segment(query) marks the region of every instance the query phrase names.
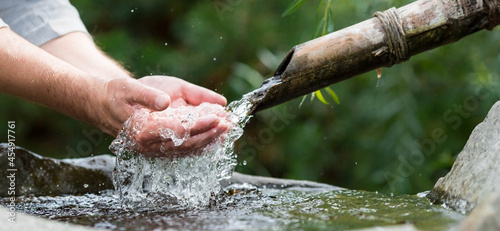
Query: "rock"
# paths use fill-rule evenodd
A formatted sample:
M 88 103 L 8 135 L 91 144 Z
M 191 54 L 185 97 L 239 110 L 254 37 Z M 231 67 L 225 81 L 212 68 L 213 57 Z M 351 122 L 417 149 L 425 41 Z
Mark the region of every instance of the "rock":
M 428 195 L 432 202 L 437 203 L 444 203 L 448 206 L 464 213 L 469 212 L 479 203 L 490 195 L 495 194 L 500 194 L 500 101 L 498 101 L 491 109 L 484 121 L 477 126 L 473 131 L 463 150 L 459 154 L 450 172 L 444 177 L 439 179 L 432 190 Z M 500 207 L 496 207 L 498 212 Z
M 490 230 L 492 231 L 500 229 L 500 194 L 493 194 L 481 201 L 477 206 L 467 217 L 460 225 L 458 229 L 460 231 L 486 231 Z
M 261 188 L 288 189 L 299 189 L 301 188 L 311 190 L 321 190 L 330 191 L 339 190 L 343 190 L 343 188 L 338 187 L 326 184 L 319 183 L 315 182 L 300 180 L 294 180 L 274 178 L 270 177 L 254 176 L 234 172 L 230 179 L 221 181 L 221 185 L 224 187 L 234 183 L 247 183 L 255 186 Z
M 9 159 L 9 149 L 8 144 L 0 144 L 0 166 L 5 166 L 5 171 L 0 171 L 0 179 L 6 179 L 9 175 L 14 180 L 0 180 L 0 196 L 12 196 L 12 189 L 15 189 L 15 196 L 30 195 L 51 195 L 74 194 L 97 193 L 102 190 L 114 188 L 111 179 L 115 158 L 109 155 L 77 159 L 57 160 L 40 156 L 25 149 L 18 147 L 13 148 L 15 155 L 13 159 Z M 7 170 L 12 168 L 12 171 Z
M 18 212 L 13 212 L 15 220 L 9 220 L 13 218 L 10 213 L 11 213 L 7 207 L 0 206 L 0 230 L 5 230 L 28 231 L 39 230 L 62 231 L 97 231 L 103 229 L 98 229 L 67 223 L 41 218 L 35 216 L 22 213 Z

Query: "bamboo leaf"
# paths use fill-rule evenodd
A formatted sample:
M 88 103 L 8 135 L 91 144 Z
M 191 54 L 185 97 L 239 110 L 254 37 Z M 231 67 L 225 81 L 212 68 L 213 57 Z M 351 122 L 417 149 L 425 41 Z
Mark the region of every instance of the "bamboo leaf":
M 327 23 L 326 30 L 324 35 L 325 35 L 334 31 L 333 14 L 330 8 L 326 9 L 328 10 L 327 15 L 327 21 L 326 19 Z
M 303 103 L 307 97 L 307 95 L 304 95 L 302 98 L 302 99 L 299 105 L 299 109 L 300 109 Z
M 281 16 L 284 17 L 293 13 L 304 3 L 308 0 L 295 0 L 295 1 L 291 3 L 283 13 Z
M 320 2 L 317 9 L 316 28 L 314 36 L 315 38 L 318 37 L 325 35 L 331 32 L 333 32 L 333 20 L 332 13 L 330 8 L 331 2 L 331 0 L 325 0 Z
M 340 102 L 339 98 L 335 92 L 329 87 L 326 87 L 325 89 L 329 95 L 330 95 L 334 102 L 337 102 L 335 103 L 340 104 Z
M 322 21 L 321 19 L 316 26 L 316 30 L 314 35 L 314 39 L 315 38 L 322 36 L 322 31 L 324 23 L 323 19 Z
M 324 104 L 331 104 L 327 101 L 326 101 L 322 94 L 320 90 L 316 90 L 318 91 L 315 91 L 315 94 L 318 99 Z

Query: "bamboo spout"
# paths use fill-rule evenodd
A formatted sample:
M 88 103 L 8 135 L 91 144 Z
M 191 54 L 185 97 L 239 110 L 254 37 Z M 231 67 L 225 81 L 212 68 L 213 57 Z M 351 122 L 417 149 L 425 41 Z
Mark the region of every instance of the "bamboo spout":
M 500 0 L 420 0 L 397 9 L 393 8 L 386 11 L 375 13 L 375 17 L 338 31 L 296 46 L 289 52 L 272 77 L 264 82 L 262 87 L 253 92 L 253 107 L 249 115 L 352 77 L 380 67 L 388 67 L 407 60 L 414 55 L 455 41 L 483 29 L 493 29 L 500 22 Z

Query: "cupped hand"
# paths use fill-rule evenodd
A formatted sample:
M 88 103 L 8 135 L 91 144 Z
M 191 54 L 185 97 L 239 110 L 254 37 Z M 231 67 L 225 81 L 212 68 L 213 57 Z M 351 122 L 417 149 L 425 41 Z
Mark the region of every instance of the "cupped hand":
M 139 79 L 140 82 L 148 86 L 153 87 L 166 93 L 170 96 L 172 102 L 171 106 L 174 107 L 190 105 L 198 105 L 204 102 L 212 103 L 221 105 L 222 106 L 226 106 L 227 100 L 221 95 L 208 89 L 198 86 L 175 77 L 165 76 L 147 76 Z
M 228 130 L 230 126 L 222 106 L 226 105 L 226 98 L 214 92 L 174 77 L 158 76 L 150 76 L 139 80 L 123 78 L 114 79 L 107 82 L 105 88 L 104 107 L 95 107 L 96 110 L 100 111 L 101 125 L 102 130 L 114 136 L 121 130 L 125 121 L 134 114 L 134 106 L 150 109 L 152 117 L 144 122 L 133 136 L 134 141 L 139 152 L 149 157 L 185 154 L 207 145 Z M 169 107 L 176 108 L 183 106 L 195 108 L 205 102 L 222 105 L 219 113 L 200 115 L 193 123 L 187 132 L 183 125 L 182 115 L 172 117 L 160 116 L 158 115 Z M 188 138 L 180 145 L 175 144 L 175 139 L 162 137 L 166 131 L 171 131 L 177 134 L 188 133 Z
M 184 157 L 199 154 L 203 147 L 212 142 L 219 137 L 230 128 L 229 122 L 225 119 L 225 115 L 222 106 L 218 113 L 201 115 L 193 120 L 186 119 L 187 116 L 181 112 L 172 110 L 168 113 L 164 113 L 169 110 L 158 112 L 137 111 L 131 118 L 131 125 L 136 126 L 137 130 L 133 128 L 129 134 L 134 141 L 136 150 L 145 156 L 150 157 L 169 157 L 167 158 Z M 194 113 L 197 107 L 191 107 Z
M 98 106 L 92 104 L 88 110 L 93 111 L 99 121 L 97 125 L 101 130 L 115 137 L 122 128 L 125 121 L 132 115 L 134 106 L 139 105 L 156 111 L 160 111 L 166 109 L 170 105 L 171 101 L 170 96 L 166 93 L 157 89 L 142 84 L 135 79 L 127 78 L 117 78 L 105 82 L 103 90 L 97 91 L 100 102 Z

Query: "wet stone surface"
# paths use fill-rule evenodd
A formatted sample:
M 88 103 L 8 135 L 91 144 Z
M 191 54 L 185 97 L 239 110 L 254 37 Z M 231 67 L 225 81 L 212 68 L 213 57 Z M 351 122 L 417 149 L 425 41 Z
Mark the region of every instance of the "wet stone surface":
M 96 157 L 67 160 L 58 160 L 41 156 L 19 147 L 15 147 L 14 151 L 15 155 L 14 163 L 15 169 L 15 193 L 17 196 L 24 195 L 51 195 L 74 194 L 97 193 L 102 190 L 114 188 L 111 178 L 114 165 L 114 157 L 107 155 Z M 0 146 L 0 166 L 8 166 L 9 162 L 8 156 L 8 145 L 3 142 Z M 8 196 L 9 180 L 0 180 L 0 196 Z M 0 171 L 0 179 L 7 179 L 8 171 Z

